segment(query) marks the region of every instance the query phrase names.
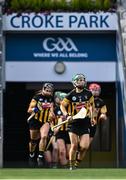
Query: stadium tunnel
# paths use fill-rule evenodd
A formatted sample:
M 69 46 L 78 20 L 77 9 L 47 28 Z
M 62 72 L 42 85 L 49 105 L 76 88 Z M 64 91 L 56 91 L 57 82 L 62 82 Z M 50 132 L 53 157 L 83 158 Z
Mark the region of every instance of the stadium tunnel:
M 31 99 L 35 92 L 42 87 L 42 83 L 30 83 L 8 82 L 6 85 L 6 91 L 4 94 L 4 167 L 28 167 L 28 151 L 29 133 L 27 121 L 26 121 L 28 116 L 27 111 L 28 106 Z M 116 87 L 115 83 L 111 82 L 107 83 L 99 82 L 100 86 L 101 84 L 102 91 L 101 95 L 105 102 L 107 106 L 108 110 L 108 118 L 107 122 L 99 125 L 94 141 L 86 156 L 85 160 L 83 162 L 82 166 L 87 167 L 116 167 L 116 153 L 115 149 L 116 143 L 116 130 L 115 132 L 116 126 Z M 61 90 L 65 92 L 69 92 L 72 88 L 72 83 L 60 83 L 54 82 L 56 89 L 54 90 Z

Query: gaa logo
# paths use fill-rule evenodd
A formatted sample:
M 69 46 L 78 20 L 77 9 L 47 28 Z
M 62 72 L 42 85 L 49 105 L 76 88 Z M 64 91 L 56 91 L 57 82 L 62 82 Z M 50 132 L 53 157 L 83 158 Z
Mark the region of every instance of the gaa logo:
M 72 39 L 67 37 L 65 38 L 64 39 L 59 37 L 55 38 L 50 37 L 45 39 L 44 39 L 43 43 L 43 47 L 46 51 L 51 52 L 56 51 L 61 52 L 65 50 L 65 51 L 69 52 L 73 50 L 73 51 L 78 52 L 78 50 L 75 44 Z

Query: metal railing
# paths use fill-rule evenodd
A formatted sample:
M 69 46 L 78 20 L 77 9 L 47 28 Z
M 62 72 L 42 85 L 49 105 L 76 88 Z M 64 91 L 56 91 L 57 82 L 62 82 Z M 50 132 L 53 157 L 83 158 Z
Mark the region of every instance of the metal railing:
M 117 31 L 118 40 L 117 44 L 118 46 L 117 50 L 118 60 L 118 69 L 119 77 L 118 81 L 120 85 L 121 93 L 121 98 L 123 111 L 123 118 L 124 122 L 120 121 L 117 123 L 124 124 L 121 126 L 123 126 L 121 134 L 123 134 L 121 138 L 122 138 L 121 140 L 122 144 L 122 148 L 120 146 L 120 151 L 122 150 L 122 154 L 125 154 L 126 148 L 125 143 L 125 139 L 124 135 L 126 132 L 126 21 L 126 10 L 122 5 L 118 7 L 118 12 L 117 10 L 118 16 L 118 33 Z M 126 165 L 126 156 L 124 155 L 123 158 L 125 158 L 120 160 L 124 162 L 120 162 Z M 118 111 L 119 109 L 121 107 L 118 107 Z M 120 133 L 118 136 L 120 137 Z
M 124 0 L 117 0 L 118 3 L 125 8 L 126 8 L 126 1 Z
M 3 91 L 5 83 L 4 76 L 5 68 L 4 70 L 4 66 L 5 62 L 4 64 L 3 51 L 3 35 L 2 31 L 3 33 L 2 28 L 2 9 L 4 2 L 4 0 L 0 0 L 0 167 L 3 167 Z
M 126 9 L 122 6 L 118 8 L 118 12 L 119 20 L 118 25 L 119 23 L 119 28 L 121 36 L 122 45 L 123 57 L 123 61 L 124 59 L 123 63 L 124 69 L 126 66 Z

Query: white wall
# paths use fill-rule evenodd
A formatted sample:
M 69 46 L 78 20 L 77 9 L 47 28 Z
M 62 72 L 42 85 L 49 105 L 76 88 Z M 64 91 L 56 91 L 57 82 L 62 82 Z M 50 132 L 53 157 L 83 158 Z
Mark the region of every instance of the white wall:
M 6 62 L 6 64 L 5 77 L 6 81 L 10 81 L 29 82 L 50 81 L 57 81 L 55 82 L 62 81 L 67 81 L 67 82 L 71 81 L 72 76 L 77 73 L 82 73 L 86 76 L 88 81 L 111 82 L 117 81 L 116 80 L 116 62 L 64 62 L 65 66 L 66 66 L 66 70 L 62 75 L 58 74 L 54 71 L 54 64 L 55 66 L 56 62 Z

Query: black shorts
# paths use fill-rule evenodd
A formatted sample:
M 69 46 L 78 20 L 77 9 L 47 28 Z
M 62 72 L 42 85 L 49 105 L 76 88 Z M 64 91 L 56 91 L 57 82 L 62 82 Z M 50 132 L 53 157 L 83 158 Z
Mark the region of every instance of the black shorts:
M 91 118 L 87 117 L 83 119 L 78 119 L 74 122 L 69 124 L 68 127 L 68 132 L 72 132 L 78 135 L 79 136 L 83 135 L 84 134 L 89 134 L 90 132 L 90 128 L 89 130 L 90 126 L 90 119 Z
M 68 131 L 59 131 L 56 135 L 56 140 L 59 139 L 63 139 L 65 142 L 65 144 L 70 144 L 70 140 L 69 136 Z
M 36 130 L 41 128 L 42 124 L 41 122 L 33 118 L 29 121 L 29 129 L 36 129 Z
M 96 125 L 92 126 L 90 126 L 90 137 L 94 137 L 94 136 L 96 132 Z

